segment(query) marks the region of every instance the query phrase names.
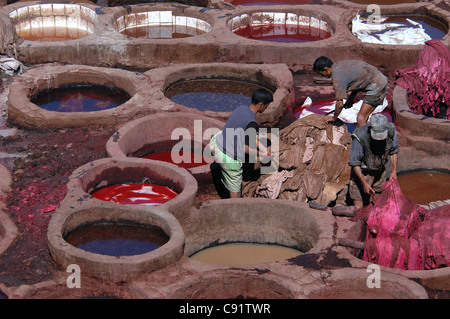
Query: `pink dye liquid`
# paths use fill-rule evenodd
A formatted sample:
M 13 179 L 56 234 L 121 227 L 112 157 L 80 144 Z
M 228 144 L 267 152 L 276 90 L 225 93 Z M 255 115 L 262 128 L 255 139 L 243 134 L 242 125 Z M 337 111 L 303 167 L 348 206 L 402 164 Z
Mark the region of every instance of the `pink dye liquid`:
M 212 163 L 215 160 L 209 156 L 207 161 L 203 154 L 200 153 L 190 152 L 187 154 L 189 152 L 178 151 L 174 153 L 176 157 L 180 157 L 183 159 L 181 163 L 175 163 L 174 160 L 175 159 L 170 150 L 166 152 L 162 152 L 149 154 L 143 157 L 149 159 L 162 161 L 171 163 L 186 169 L 197 167 L 205 165 Z M 186 154 L 189 159 L 187 161 L 183 161 L 186 156 Z
M 316 28 L 307 26 L 303 26 L 280 24 L 281 25 L 273 24 L 266 24 L 268 25 L 249 26 L 235 30 L 234 33 L 240 36 L 256 40 L 279 42 L 289 43 L 294 42 L 309 42 L 322 40 L 331 36 L 329 32 Z
M 90 194 L 95 198 L 106 201 L 111 201 L 120 204 L 149 205 L 152 206 L 159 206 L 176 197 L 178 193 L 167 187 L 159 185 L 146 183 L 135 183 L 131 184 L 124 184 L 110 185 L 102 188 Z

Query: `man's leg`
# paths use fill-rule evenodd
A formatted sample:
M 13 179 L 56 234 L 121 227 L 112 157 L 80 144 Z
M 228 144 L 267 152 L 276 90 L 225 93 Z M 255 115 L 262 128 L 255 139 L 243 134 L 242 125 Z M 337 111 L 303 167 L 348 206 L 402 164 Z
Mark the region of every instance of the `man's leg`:
M 370 115 L 375 109 L 376 108 L 366 103 L 363 103 L 359 112 L 357 116 L 357 123 L 356 128 L 360 127 L 366 124 Z

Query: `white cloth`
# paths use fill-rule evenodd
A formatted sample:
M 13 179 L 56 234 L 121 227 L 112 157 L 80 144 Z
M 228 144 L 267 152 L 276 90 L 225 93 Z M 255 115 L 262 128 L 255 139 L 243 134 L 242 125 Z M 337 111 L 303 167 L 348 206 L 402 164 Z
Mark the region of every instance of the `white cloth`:
M 2 57 L 4 58 L 0 58 L 0 69 L 4 70 L 4 72 L 8 75 L 13 75 L 15 71 L 16 72 L 17 72 L 19 76 L 22 72 L 22 64 L 21 62 L 9 57 Z
M 358 13 L 352 21 L 352 33 L 358 37 L 362 42 L 367 43 L 398 45 L 418 45 L 423 44 L 432 38 L 424 31 L 422 25 L 410 19 L 405 19 L 413 26 L 408 26 L 398 23 L 383 23 L 387 18 L 381 18 L 379 22 L 372 23 L 368 23 L 366 19 L 362 20 Z
M 361 100 L 355 103 L 354 103 L 352 107 L 347 109 L 344 107 L 338 117 L 341 120 L 346 123 L 352 124 L 353 123 L 357 123 L 357 116 L 361 108 L 363 101 Z M 299 116 L 300 119 L 308 115 L 314 114 L 314 112 L 308 111 L 307 106 L 313 103 L 310 97 L 307 97 L 303 103 L 302 107 L 306 107 Z M 387 107 L 388 103 L 387 99 L 385 98 L 382 104 L 377 106 L 373 112 L 369 116 L 369 121 L 373 114 L 380 113 Z M 328 112 L 335 110 L 336 100 L 328 105 L 321 106 L 321 111 Z M 345 99 L 342 101 L 345 103 Z

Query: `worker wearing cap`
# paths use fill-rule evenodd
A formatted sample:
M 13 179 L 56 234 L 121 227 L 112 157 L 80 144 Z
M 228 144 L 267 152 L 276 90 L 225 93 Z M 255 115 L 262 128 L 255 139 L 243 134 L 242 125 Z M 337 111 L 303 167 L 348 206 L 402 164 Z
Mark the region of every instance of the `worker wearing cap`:
M 391 173 L 388 179 L 397 178 L 397 164 L 399 148 L 398 139 L 394 124 L 388 122 L 387 118 L 382 114 L 378 113 L 373 115 L 368 123 L 354 130 L 352 137 L 352 142 L 349 165 L 352 167 L 351 181 L 349 187 L 349 194 L 354 203 L 356 209 L 366 206 L 374 195 L 382 191 L 382 184 L 386 179 L 386 165 L 390 158 L 391 166 Z

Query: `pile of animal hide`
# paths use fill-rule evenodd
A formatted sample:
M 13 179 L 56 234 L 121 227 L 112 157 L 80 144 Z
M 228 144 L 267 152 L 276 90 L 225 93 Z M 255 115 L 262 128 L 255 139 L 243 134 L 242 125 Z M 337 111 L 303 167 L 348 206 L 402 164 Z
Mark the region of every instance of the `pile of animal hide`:
M 403 195 L 397 180 L 394 179 L 385 183 L 383 191 L 377 199 L 370 205 L 358 211 L 358 218 L 366 219 L 366 238 L 364 247 L 363 260 L 391 268 L 413 270 L 435 269 L 450 266 L 450 205 L 443 205 L 429 210 L 416 204 L 411 200 Z
M 415 64 L 405 69 L 396 71 L 397 77 L 396 84 L 407 90 L 410 109 L 416 113 L 434 117 L 445 118 L 450 119 L 450 49 L 438 39 L 425 42 L 425 46 L 420 52 Z
M 348 164 L 351 144 L 351 136 L 345 125 L 337 126 L 326 124 L 323 115 L 313 114 L 297 120 L 287 127 L 281 130 L 279 136 L 279 167 L 277 171 L 271 174 L 263 175 L 256 181 L 245 182 L 243 186 L 243 196 L 250 197 L 262 197 L 307 202 L 313 201 L 322 205 L 328 205 L 332 203 L 344 203 L 350 176 L 350 168 Z

